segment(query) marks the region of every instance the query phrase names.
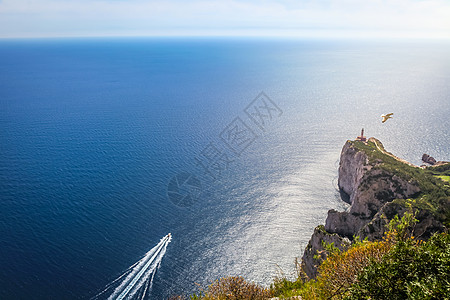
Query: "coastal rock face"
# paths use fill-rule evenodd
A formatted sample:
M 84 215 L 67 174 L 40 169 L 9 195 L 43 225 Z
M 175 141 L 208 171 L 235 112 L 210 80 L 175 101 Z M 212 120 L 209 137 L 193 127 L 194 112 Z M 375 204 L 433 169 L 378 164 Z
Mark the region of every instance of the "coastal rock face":
M 339 188 L 349 195 L 351 205 L 348 211 L 344 212 L 338 212 L 334 210 L 330 210 L 326 222 L 325 229 L 329 232 L 334 233 L 351 238 L 377 214 L 384 204 L 390 202 L 395 199 L 405 199 L 412 196 L 420 191 L 417 182 L 413 181 L 409 181 L 376 166 L 382 162 L 375 160 L 371 163 L 366 153 L 357 149 L 351 141 L 347 141 L 342 150 L 339 171 Z
M 339 212 L 333 209 L 328 212 L 328 216 L 326 220 L 325 228 L 328 232 L 332 233 L 336 233 L 340 235 L 345 237 L 352 238 L 355 233 L 366 224 L 370 221 L 368 218 L 363 218 L 352 214 L 348 212 Z
M 363 176 L 367 170 L 371 169 L 367 156 L 364 152 L 356 150 L 348 140 L 342 150 L 340 158 L 339 171 L 338 185 L 340 189 L 350 196 L 350 204 L 354 202 L 352 196 L 353 196 L 362 179 Z
M 303 269 L 310 278 L 315 278 L 317 274 L 317 266 L 321 261 L 315 260 L 313 256 L 320 254 L 322 261 L 326 256 L 322 243 L 332 243 L 336 246 L 344 245 L 355 236 L 372 240 L 381 239 L 389 221 L 397 214 L 401 217 L 407 210 L 405 204 L 406 199 L 413 198 L 421 192 L 419 185 L 407 172 L 400 172 L 397 168 L 404 168 L 410 172 L 414 167 L 410 164 L 385 151 L 380 141 L 372 138 L 369 139 L 370 145 L 361 142 L 347 141 L 342 150 L 340 160 L 338 185 L 341 191 L 349 195 L 350 206 L 347 211 L 341 212 L 330 210 L 324 226 L 320 226 L 316 228 L 306 249 L 303 256 Z M 443 230 L 444 226 L 426 211 L 422 211 L 415 217 L 420 221 L 416 225 L 414 234 L 418 237 L 426 239 L 434 232 Z
M 350 245 L 350 241 L 346 238 L 344 238 L 336 234 L 329 233 L 325 231 L 323 225 L 318 225 L 315 229 L 313 234 L 305 250 L 302 260 L 302 267 L 305 272 L 309 278 L 315 278 L 317 275 L 317 267 L 326 257 L 323 245 L 323 243 L 332 244 L 336 247 L 342 250 Z

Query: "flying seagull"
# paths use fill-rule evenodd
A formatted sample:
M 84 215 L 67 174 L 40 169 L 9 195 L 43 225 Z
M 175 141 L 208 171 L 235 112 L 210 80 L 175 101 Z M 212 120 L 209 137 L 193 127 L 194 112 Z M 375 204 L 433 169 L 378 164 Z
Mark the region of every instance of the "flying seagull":
M 380 116 L 383 118 L 382 123 L 385 123 L 388 119 L 393 118 L 393 116 L 392 118 L 393 113 L 388 113 L 390 114 L 382 115 Z

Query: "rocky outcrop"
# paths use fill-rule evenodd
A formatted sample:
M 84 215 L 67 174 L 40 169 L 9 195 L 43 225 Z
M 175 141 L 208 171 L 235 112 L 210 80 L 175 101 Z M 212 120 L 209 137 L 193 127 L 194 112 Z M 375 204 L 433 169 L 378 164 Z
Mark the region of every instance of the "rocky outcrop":
M 427 154 L 423 154 L 422 159 L 423 162 L 429 165 L 434 166 L 439 166 L 444 165 L 450 163 L 447 161 L 436 161 L 436 159 Z M 428 165 L 423 165 L 423 167 L 426 167 Z
M 302 267 L 305 272 L 309 278 L 315 278 L 317 275 L 317 268 L 320 263 L 326 258 L 326 254 L 324 250 L 323 243 L 329 244 L 333 243 L 333 246 L 338 248 L 342 250 L 350 245 L 350 241 L 346 238 L 342 237 L 337 234 L 333 234 L 326 231 L 323 225 L 318 225 L 315 229 L 313 234 L 305 250 L 302 260 Z
M 434 158 L 427 154 L 423 154 L 422 159 L 422 161 L 431 165 L 433 165 L 437 163 L 437 162 Z
M 303 256 L 303 269 L 310 278 L 314 278 L 317 274 L 317 266 L 319 262 L 313 257 L 319 253 L 324 260 L 323 242 L 329 243 L 333 242 L 335 246 L 344 245 L 355 236 L 372 240 L 381 238 L 390 220 L 396 215 L 402 216 L 407 211 L 404 199 L 413 198 L 421 192 L 418 182 L 410 175 L 414 173 L 414 166 L 385 151 L 380 141 L 370 137 L 368 145 L 358 141 L 347 141 L 342 150 L 340 158 L 338 185 L 341 191 L 347 194 L 350 206 L 347 211 L 341 212 L 330 210 L 324 226 L 317 227 L 312 236 Z M 438 221 L 425 209 L 416 216 L 419 221 L 415 229 L 415 235 L 426 239 L 434 232 L 443 230 L 443 225 Z M 402 168 L 408 172 L 400 172 Z

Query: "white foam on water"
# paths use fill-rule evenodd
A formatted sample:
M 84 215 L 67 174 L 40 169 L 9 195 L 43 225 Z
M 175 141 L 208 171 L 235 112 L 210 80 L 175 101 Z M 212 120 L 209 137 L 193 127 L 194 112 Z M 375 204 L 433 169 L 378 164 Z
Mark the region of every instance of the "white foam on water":
M 90 299 L 97 299 L 100 295 L 105 294 L 110 291 L 112 286 L 121 279 L 126 276 L 123 280 L 114 290 L 108 298 L 108 299 L 113 300 L 132 299 L 141 288 L 143 288 L 142 298 L 143 300 L 148 290 L 151 290 L 152 285 L 155 274 L 161 263 L 162 259 L 166 252 L 167 246 L 171 240 L 171 235 L 169 234 L 161 239 L 159 243 L 145 254 L 141 259 L 131 266 L 117 278 L 110 283 L 99 293 Z

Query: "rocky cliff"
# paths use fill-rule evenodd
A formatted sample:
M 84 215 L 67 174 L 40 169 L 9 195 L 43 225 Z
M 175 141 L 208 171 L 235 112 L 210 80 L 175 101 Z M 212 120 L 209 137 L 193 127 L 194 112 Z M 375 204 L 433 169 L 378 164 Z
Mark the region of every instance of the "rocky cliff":
M 416 209 L 419 222 L 415 229 L 415 236 L 425 239 L 433 233 L 445 229 L 443 224 L 449 213 L 440 214 L 436 212 L 442 204 L 445 208 L 450 202 L 450 191 L 438 180 L 424 170 L 414 166 L 398 158 L 386 151 L 380 141 L 374 138 L 370 138 L 367 143 L 359 141 L 347 141 L 342 150 L 340 158 L 338 185 L 341 191 L 348 194 L 350 206 L 347 211 L 341 212 L 330 210 L 324 226 L 318 226 L 314 232 L 310 241 L 304 252 L 302 265 L 305 272 L 311 278 L 315 278 L 317 274 L 317 266 L 325 258 L 323 243 L 331 243 L 340 248 L 345 248 L 355 236 L 372 240 L 381 238 L 389 221 L 397 214 L 401 216 L 406 210 Z M 436 201 L 430 201 L 429 197 L 430 193 L 434 195 L 439 191 Z
M 326 231 L 323 225 L 318 225 L 315 229 L 313 234 L 305 250 L 303 257 L 302 265 L 303 269 L 309 278 L 315 278 L 317 275 L 317 265 L 326 258 L 326 255 L 323 243 L 331 244 L 332 243 L 341 250 L 343 250 L 351 244 L 350 240 L 335 233 L 330 233 Z

